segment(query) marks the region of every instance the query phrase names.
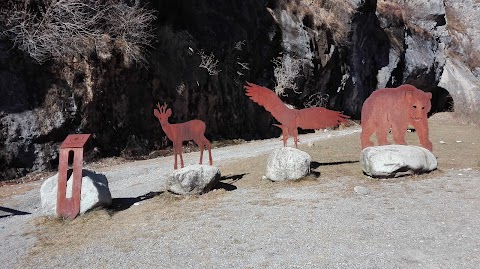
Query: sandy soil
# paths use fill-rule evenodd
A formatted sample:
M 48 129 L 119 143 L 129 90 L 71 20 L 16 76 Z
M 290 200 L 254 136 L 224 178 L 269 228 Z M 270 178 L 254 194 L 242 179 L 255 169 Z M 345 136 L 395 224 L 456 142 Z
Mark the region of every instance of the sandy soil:
M 275 183 L 262 179 L 268 154 L 273 148 L 282 146 L 280 139 L 255 141 L 213 150 L 214 164 L 220 167 L 223 178 L 216 190 L 201 196 L 180 197 L 165 192 L 165 178 L 172 171 L 173 161 L 171 156 L 149 160 L 94 167 L 108 177 L 115 206 L 90 212 L 71 221 L 67 221 L 41 216 L 39 190 L 42 180 L 0 187 L 0 241 L 0 262 L 4 268 L 312 268 L 476 268 L 480 262 L 480 140 L 478 126 L 461 124 L 448 113 L 439 113 L 430 118 L 430 135 L 439 164 L 439 169 L 429 174 L 399 178 L 394 180 L 377 180 L 364 176 L 359 165 L 359 126 L 354 126 L 341 130 L 302 135 L 300 148 L 312 155 L 314 171 L 311 175 L 297 182 Z M 197 163 L 199 152 L 185 154 L 186 163 Z M 369 190 L 369 195 L 359 195 L 354 190 L 354 186 L 363 186 Z M 415 133 L 408 133 L 407 140 L 410 144 L 419 145 Z

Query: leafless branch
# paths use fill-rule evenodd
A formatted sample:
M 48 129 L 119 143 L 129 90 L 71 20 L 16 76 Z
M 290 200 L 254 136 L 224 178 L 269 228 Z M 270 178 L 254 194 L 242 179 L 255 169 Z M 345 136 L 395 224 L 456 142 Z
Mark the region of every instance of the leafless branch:
M 246 42 L 245 40 L 241 41 L 237 41 L 239 42 L 235 43 L 235 47 L 234 47 L 235 49 L 240 51 L 242 50 L 242 46 L 244 46 Z
M 249 63 L 237 62 L 238 66 L 239 64 L 241 68 L 245 70 L 250 70 Z
M 329 95 L 327 94 L 321 95 L 320 93 L 316 93 L 310 96 L 309 96 L 308 100 L 304 102 L 304 106 L 307 108 L 308 107 L 325 107 L 328 103 Z
M 274 65 L 274 75 L 276 79 L 275 92 L 279 95 L 283 94 L 286 89 L 290 89 L 297 92 L 298 87 L 295 82 L 295 80 L 300 74 L 302 66 L 302 60 L 294 58 L 287 54 L 283 55 L 273 59 L 272 62 Z
M 146 61 L 144 54 L 146 47 L 150 45 L 154 37 L 152 33 L 151 24 L 156 17 L 153 11 L 136 5 L 131 7 L 119 1 L 108 1 L 105 5 L 93 0 L 43 0 L 42 3 L 45 8 L 35 13 L 28 9 L 26 5 L 22 4 L 15 5 L 12 11 L 0 10 L 5 24 L 7 28 L 6 33 L 18 48 L 29 54 L 32 58 L 41 63 L 51 59 L 64 60 L 72 57 L 87 56 L 95 52 L 101 58 L 109 58 L 114 48 L 118 49 L 123 55 L 126 63 L 135 62 L 145 65 Z
M 201 62 L 199 66 L 200 68 L 204 68 L 208 71 L 209 75 L 217 75 L 223 70 L 219 70 L 217 66 L 218 64 L 218 60 L 216 60 L 214 55 L 212 52 L 210 55 L 206 55 L 204 51 L 202 50 L 200 50 L 198 54 L 201 58 Z

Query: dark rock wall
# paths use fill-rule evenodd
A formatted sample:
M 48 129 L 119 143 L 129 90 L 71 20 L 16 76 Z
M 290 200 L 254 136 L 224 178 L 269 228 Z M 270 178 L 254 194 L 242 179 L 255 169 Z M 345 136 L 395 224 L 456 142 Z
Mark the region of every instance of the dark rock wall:
M 0 40 L 0 138 L 0 181 L 21 176 L 30 171 L 54 169 L 58 162 L 58 146 L 69 133 L 92 133 L 86 152 L 87 161 L 102 157 L 120 155 L 127 157 L 147 155 L 153 150 L 164 148 L 171 145 L 153 114 L 156 102 L 165 103 L 174 110 L 169 122 L 176 123 L 198 118 L 207 122 L 206 136 L 212 140 L 241 138 L 258 139 L 279 135 L 279 130 L 271 125 L 274 121 L 269 113 L 245 97 L 243 85 L 248 81 L 273 88 L 275 84 L 272 59 L 284 50 L 285 40 L 290 38 L 266 8 L 281 9 L 274 1 L 247 0 L 243 1 L 223 1 L 166 0 L 150 2 L 157 11 L 156 32 L 158 39 L 149 53 L 149 67 L 126 66 L 120 54 L 104 60 L 91 56 L 84 59 L 72 59 L 67 63 L 48 62 L 42 65 L 35 63 L 6 40 Z M 299 94 L 288 92 L 282 99 L 300 108 L 314 95 L 327 97 L 325 105 L 359 119 L 362 102 L 378 87 L 393 86 L 408 82 L 433 92 L 443 90 L 436 87 L 442 70 L 441 47 L 435 36 L 421 35 L 406 28 L 404 22 L 386 17 L 376 11 L 377 1 L 363 1 L 351 19 L 351 31 L 345 43 L 337 44 L 328 29 L 315 25 L 309 14 L 288 14 L 297 26 L 307 33 L 307 50 L 296 55 L 309 55 L 308 64 L 297 82 L 301 90 Z M 218 62 L 219 75 L 209 75 L 206 69 L 199 67 L 201 61 L 200 50 L 207 55 L 213 54 Z
M 380 26 L 379 20 L 376 15 L 376 1 L 367 0 L 364 5 L 359 8 L 357 13 L 352 17 L 351 43 L 349 45 L 349 59 L 348 63 L 350 72 L 350 76 L 345 91 L 345 112 L 356 119 L 360 118 L 360 114 L 363 102 L 377 87 L 378 82 L 377 77 L 378 71 L 389 63 L 389 56 L 390 42 L 384 30 Z

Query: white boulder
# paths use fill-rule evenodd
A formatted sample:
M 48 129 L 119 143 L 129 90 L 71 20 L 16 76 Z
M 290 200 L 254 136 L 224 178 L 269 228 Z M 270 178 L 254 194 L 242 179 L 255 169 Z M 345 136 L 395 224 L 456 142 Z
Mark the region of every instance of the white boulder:
M 87 211 L 98 207 L 111 205 L 112 199 L 108 184 L 107 178 L 102 174 L 98 174 L 90 170 L 82 169 L 82 182 L 80 208 L 80 214 L 83 214 Z M 42 209 L 45 214 L 56 216 L 57 195 L 58 185 L 58 172 L 57 174 L 47 179 L 41 186 L 40 190 Z M 72 189 L 73 173 L 67 181 L 66 197 L 71 197 Z
M 200 194 L 205 193 L 211 190 L 220 180 L 221 175 L 220 171 L 217 167 L 208 165 L 191 165 L 177 170 L 173 171 L 167 182 L 168 190 L 174 193 L 183 195 L 192 194 Z
M 298 149 L 289 147 L 285 147 L 274 150 L 268 157 L 267 166 L 266 177 L 273 181 L 277 181 L 296 180 L 306 176 L 310 173 L 311 156 L 307 153 Z
M 368 147 L 361 151 L 360 162 L 363 170 L 368 176 L 377 177 L 390 178 L 414 174 L 419 174 L 432 171 L 437 168 L 437 159 L 430 151 L 422 147 L 402 145 L 386 145 L 382 146 Z

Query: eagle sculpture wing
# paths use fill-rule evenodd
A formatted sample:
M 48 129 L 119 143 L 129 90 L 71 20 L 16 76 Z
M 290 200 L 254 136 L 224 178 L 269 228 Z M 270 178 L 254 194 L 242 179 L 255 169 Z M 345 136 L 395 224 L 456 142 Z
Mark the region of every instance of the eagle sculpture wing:
M 246 95 L 253 101 L 264 107 L 268 111 L 269 111 L 276 120 L 282 123 L 281 119 L 284 118 L 286 113 L 289 113 L 289 109 L 274 92 L 266 88 L 257 85 L 252 83 L 247 82 L 247 84 L 245 87 L 246 91 Z
M 303 129 L 322 129 L 328 127 L 339 125 L 341 123 L 347 123 L 346 119 L 350 117 L 345 115 L 344 115 L 339 112 L 320 107 L 310 107 L 312 108 L 307 108 L 299 110 L 297 117 L 297 126 Z

